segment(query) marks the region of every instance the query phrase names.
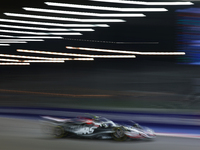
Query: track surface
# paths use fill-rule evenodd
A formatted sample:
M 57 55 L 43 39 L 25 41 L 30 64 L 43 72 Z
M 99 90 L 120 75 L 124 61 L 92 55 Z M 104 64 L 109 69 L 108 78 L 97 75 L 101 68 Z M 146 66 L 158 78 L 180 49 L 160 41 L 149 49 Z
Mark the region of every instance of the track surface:
M 153 141 L 145 141 L 137 140 L 121 142 L 117 142 L 110 140 L 101 140 L 79 139 L 72 139 L 68 138 L 62 139 L 54 139 L 49 137 L 41 132 L 40 125 L 37 120 L 28 120 L 8 118 L 0 118 L 0 150 L 58 150 L 67 150 L 65 149 L 74 150 L 79 150 L 77 149 L 85 150 L 89 150 L 87 149 L 94 150 L 92 149 L 99 150 L 109 150 L 113 149 L 118 150 L 147 150 L 167 150 L 171 149 L 182 150 L 199 150 L 200 143 L 199 145 L 200 140 L 198 139 L 183 138 L 167 137 L 157 137 L 157 139 Z

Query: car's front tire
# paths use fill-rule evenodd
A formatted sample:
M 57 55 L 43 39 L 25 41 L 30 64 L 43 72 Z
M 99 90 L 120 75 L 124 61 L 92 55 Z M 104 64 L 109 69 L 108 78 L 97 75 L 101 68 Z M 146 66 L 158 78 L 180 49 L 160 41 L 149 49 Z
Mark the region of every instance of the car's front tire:
M 114 133 L 112 133 L 112 138 L 116 141 L 124 141 L 128 138 L 127 137 L 124 132 L 125 132 L 125 129 L 122 127 L 115 127 L 114 129 L 113 127 Z

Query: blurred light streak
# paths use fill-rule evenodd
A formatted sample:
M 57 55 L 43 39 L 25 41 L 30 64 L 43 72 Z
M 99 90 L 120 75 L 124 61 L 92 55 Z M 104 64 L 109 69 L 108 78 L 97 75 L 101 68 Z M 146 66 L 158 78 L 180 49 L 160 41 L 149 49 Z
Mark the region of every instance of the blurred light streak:
M 46 33 L 36 32 L 28 32 L 22 31 L 8 30 L 0 30 L 0 32 L 13 33 L 26 34 L 31 34 L 42 35 L 46 35 Z
M 23 31 L 9 30 L 0 30 L 0 32 L 13 33 L 21 34 L 25 34 L 40 35 L 83 35 L 81 33 L 77 32 L 61 33 L 63 32 L 57 33 L 52 33 L 38 32 L 31 32 Z
M 70 56 L 85 57 L 100 58 L 135 58 L 135 55 L 94 55 L 82 54 L 68 53 L 54 52 L 44 51 L 28 50 L 17 49 L 18 52 L 34 53 L 44 54 L 57 55 Z
M 128 4 L 143 5 L 193 5 L 193 3 L 191 2 L 151 2 L 139 1 L 135 1 L 121 0 L 89 0 L 91 1 L 104 2 L 115 3 Z
M 64 39 L 68 40 L 79 41 L 92 42 L 106 43 L 109 43 L 116 44 L 116 42 L 109 41 L 105 41 L 93 40 L 80 39 L 66 38 Z
M 63 39 L 63 37 L 59 36 L 14 36 L 4 35 L 0 35 L 0 37 L 13 38 L 25 39 L 29 40 L 27 39 L 35 39 L 33 40 L 39 39 L 37 40 L 41 39 L 39 40 L 46 39 Z
M 48 13 L 66 14 L 75 15 L 86 16 L 101 17 L 145 17 L 145 15 L 143 14 L 113 14 L 97 13 L 81 12 L 69 11 L 55 10 L 49 9 L 33 8 L 27 7 L 22 8 L 25 9 L 27 11 L 43 12 Z
M 45 63 L 63 63 L 66 61 L 62 60 L 24 60 L 10 59 L 0 59 L 0 61 L 4 61 L 17 62 L 21 62 L 26 63 L 24 62 L 29 63 L 42 63 L 40 62 Z
M 11 59 L 0 59 L 0 61 L 8 61 L 15 62 L 19 62 L 21 60 Z
M 7 41 L 7 42 L 20 41 L 18 42 L 23 41 L 45 41 L 41 39 L 0 39 L 0 42 Z
M 92 40 L 80 39 L 68 38 L 64 38 L 67 40 L 80 41 L 93 42 L 104 43 L 119 44 L 159 44 L 159 42 L 120 42 L 106 41 Z
M 77 32 L 71 32 L 67 33 L 57 32 L 58 33 L 54 32 L 52 33 L 48 33 L 51 35 L 83 35 L 81 33 Z
M 14 36 L 6 35 L 0 35 L 0 37 L 13 38 L 14 38 Z
M 56 93 L 52 93 L 38 92 L 26 91 L 12 90 L 0 89 L 0 92 L 6 92 L 13 93 L 17 93 L 32 94 L 40 95 L 51 96 L 55 96 L 70 97 L 112 97 L 112 95 L 92 95 L 94 94 L 88 95 L 80 95 L 76 94 L 78 95 L 72 94 L 66 94 Z
M 50 31 L 95 31 L 92 29 L 69 29 L 55 28 L 43 28 L 33 27 L 21 26 L 7 25 L 0 24 L 0 27 L 11 28 L 23 29 L 34 30 Z
M 30 65 L 30 63 L 0 63 L 0 65 Z
M 47 60 L 67 60 L 70 58 L 57 58 L 43 57 L 38 57 L 30 56 L 16 55 L 2 54 L 0 54 L 0 57 L 6 57 L 17 58 L 30 59 L 39 59 L 44 60 L 42 59 Z
M 102 49 L 90 48 L 76 47 L 66 46 L 67 49 L 76 49 L 80 50 L 93 51 L 103 52 L 118 53 L 132 54 L 145 55 L 185 55 L 185 52 L 146 52 L 132 51 L 128 51 L 116 50 Z
M 21 17 L 28 18 L 42 19 L 51 20 L 67 21 L 80 22 L 125 22 L 125 20 L 119 19 L 83 19 L 73 18 L 57 17 L 48 16 L 32 15 L 25 14 L 13 13 L 3 13 L 7 16 Z
M 63 63 L 66 61 L 62 60 L 21 60 L 21 62 L 35 63 Z
M 75 8 L 88 9 L 102 10 L 111 11 L 129 12 L 163 12 L 168 11 L 167 9 L 163 8 L 125 8 L 109 7 L 98 6 L 82 5 L 75 4 L 61 3 L 49 2 L 45 2 L 45 4 L 52 6 L 67 7 Z
M 95 59 L 91 58 L 72 58 L 72 60 L 83 61 L 93 61 Z
M 0 46 L 10 46 L 10 44 L 0 44 Z
M 21 20 L 5 19 L 0 19 L 1 22 L 9 22 L 14 23 L 29 24 L 40 25 L 49 26 L 53 26 L 68 27 L 109 27 L 109 25 L 105 24 L 65 24 L 57 23 L 43 22 L 27 21 Z
M 74 61 L 72 60 L 81 61 L 94 61 L 94 59 L 92 58 L 53 58 L 55 59 L 50 60 L 52 59 L 44 60 L 22 60 L 19 62 L 32 62 L 30 63 L 35 62 L 37 63 L 38 61 L 39 63 L 42 62 L 48 62 L 46 63 L 50 62 L 51 64 L 51 62 L 60 63 L 64 63 L 66 61 Z
M 42 39 L 63 39 L 63 37 L 57 36 L 17 36 L 17 38 L 32 38 L 37 39 L 35 38 Z
M 0 41 L 0 43 L 6 43 L 4 44 L 9 43 L 11 44 L 12 43 L 28 43 L 25 41 Z

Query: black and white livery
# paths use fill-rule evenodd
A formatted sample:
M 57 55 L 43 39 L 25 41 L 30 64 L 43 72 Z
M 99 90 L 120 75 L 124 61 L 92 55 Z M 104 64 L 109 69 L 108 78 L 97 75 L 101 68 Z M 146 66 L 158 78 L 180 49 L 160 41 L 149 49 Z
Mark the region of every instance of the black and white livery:
M 154 131 L 146 127 L 143 127 L 132 121 L 125 123 L 122 124 L 116 123 L 106 118 L 88 114 L 79 117 L 73 118 L 68 118 L 64 119 L 47 116 L 42 116 L 42 123 L 43 127 L 46 127 L 43 129 L 48 129 L 48 133 L 53 135 L 53 136 L 57 138 L 61 138 L 67 136 L 83 137 L 88 138 L 92 138 L 107 139 L 111 138 L 117 141 L 123 141 L 129 138 L 130 139 L 151 139 L 155 138 L 156 135 L 155 135 Z

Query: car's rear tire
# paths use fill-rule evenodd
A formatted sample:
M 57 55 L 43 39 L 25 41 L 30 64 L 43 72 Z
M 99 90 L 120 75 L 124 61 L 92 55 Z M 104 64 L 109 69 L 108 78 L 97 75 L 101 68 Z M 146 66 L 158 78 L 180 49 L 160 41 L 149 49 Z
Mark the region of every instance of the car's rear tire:
M 62 126 L 56 126 L 55 128 L 54 126 L 53 132 L 53 136 L 56 138 L 61 138 L 67 135 L 67 133 Z
M 112 133 L 112 138 L 116 141 L 124 141 L 128 138 L 127 137 L 124 132 L 126 130 L 122 127 L 115 127 L 114 129 L 113 127 L 114 133 Z

